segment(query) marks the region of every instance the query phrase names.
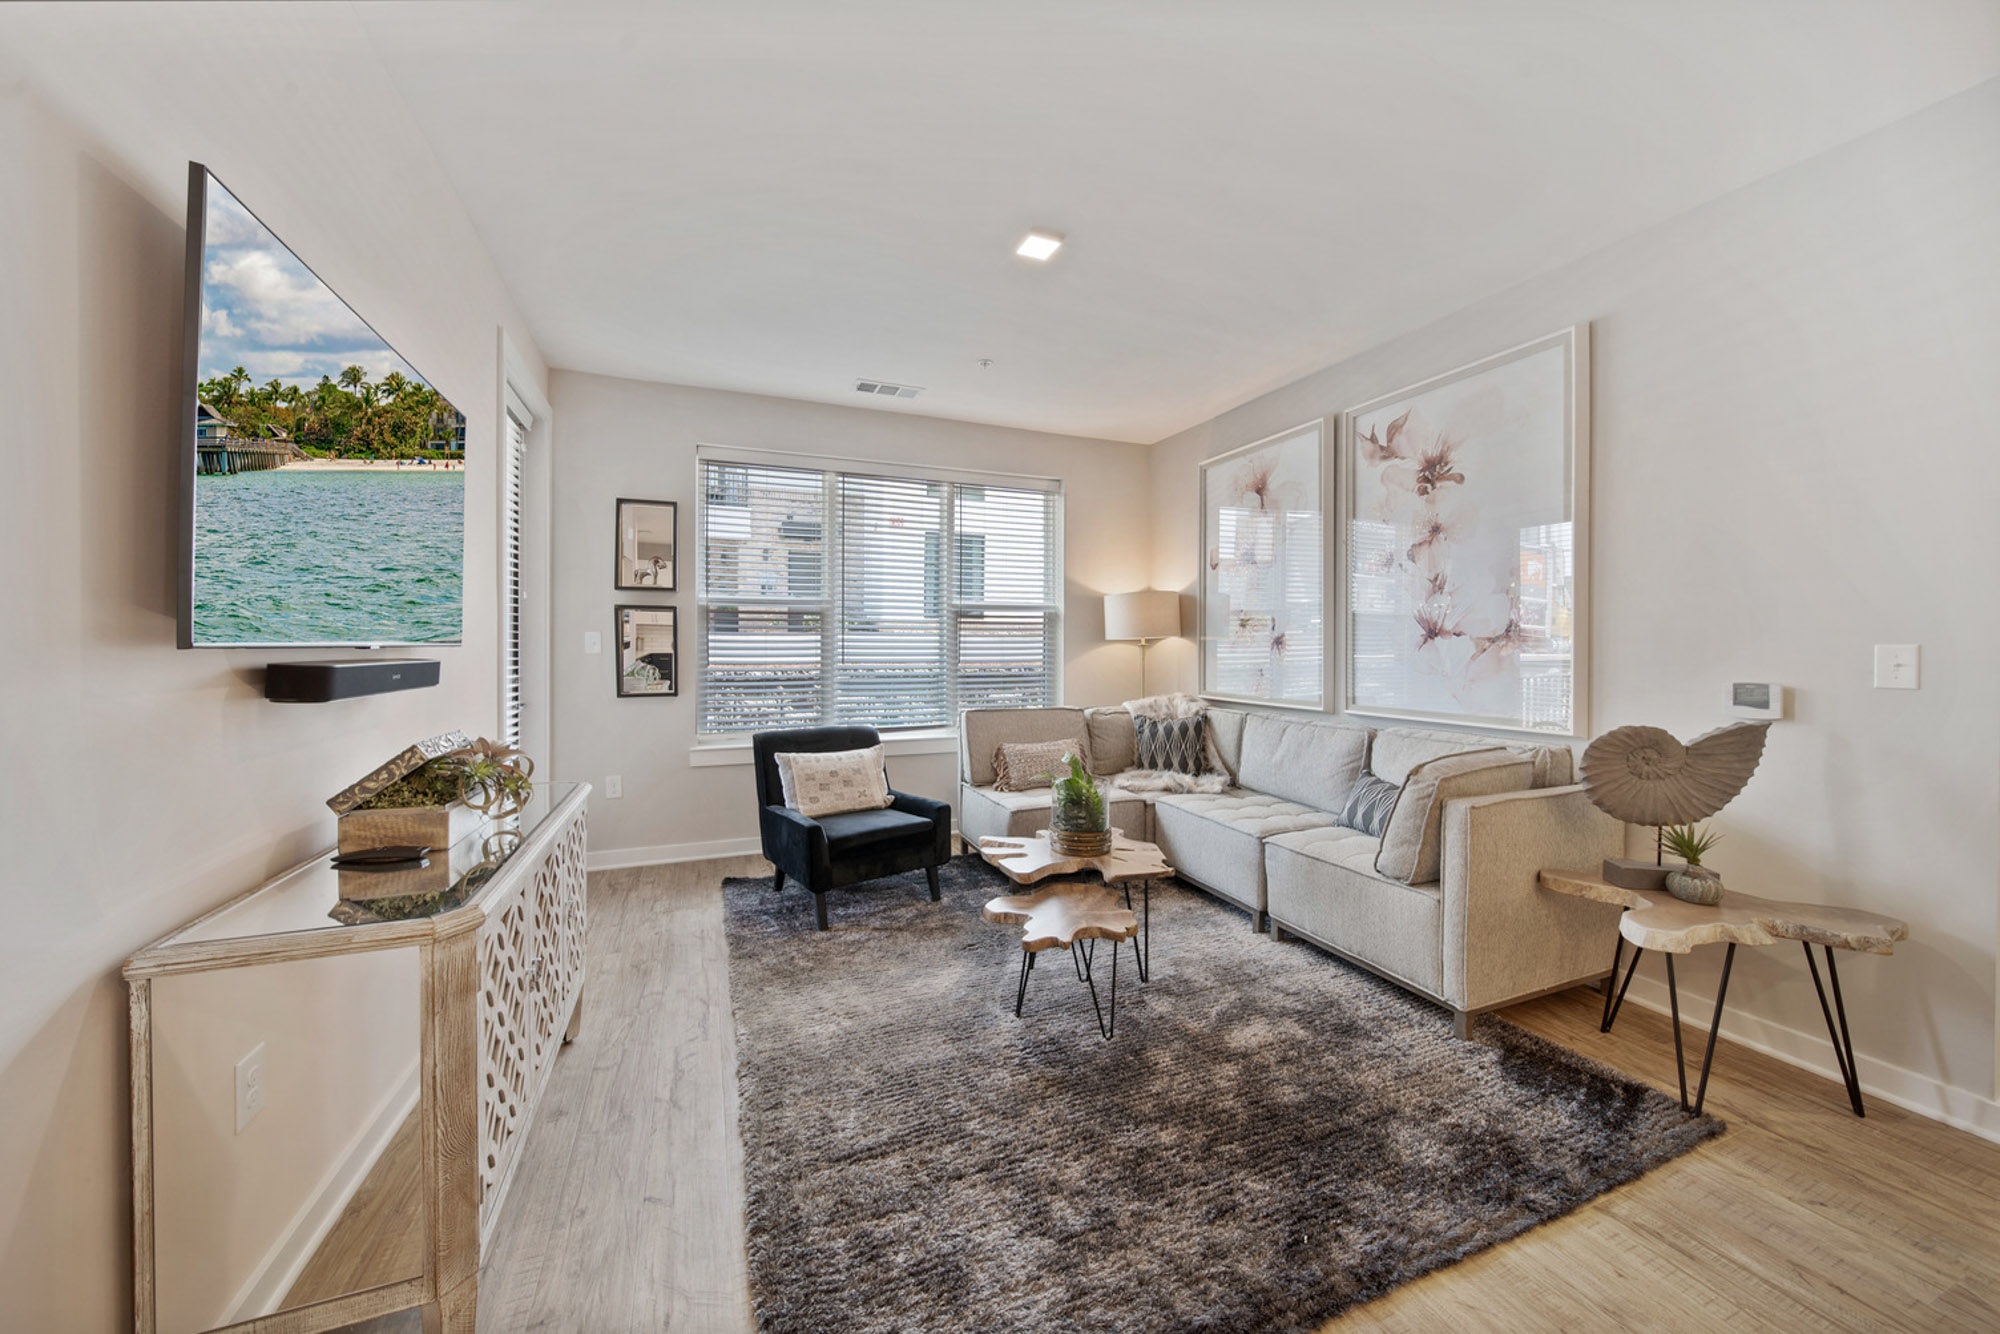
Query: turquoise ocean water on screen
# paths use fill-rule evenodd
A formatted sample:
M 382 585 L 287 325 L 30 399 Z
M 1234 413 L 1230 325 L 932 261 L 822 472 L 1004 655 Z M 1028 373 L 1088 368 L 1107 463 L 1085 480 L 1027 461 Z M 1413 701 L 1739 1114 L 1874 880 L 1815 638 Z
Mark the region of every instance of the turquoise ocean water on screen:
M 463 471 L 353 472 L 280 469 L 198 478 L 196 490 L 193 625 L 196 644 L 437 643 L 456 641 L 461 637 L 464 485 Z

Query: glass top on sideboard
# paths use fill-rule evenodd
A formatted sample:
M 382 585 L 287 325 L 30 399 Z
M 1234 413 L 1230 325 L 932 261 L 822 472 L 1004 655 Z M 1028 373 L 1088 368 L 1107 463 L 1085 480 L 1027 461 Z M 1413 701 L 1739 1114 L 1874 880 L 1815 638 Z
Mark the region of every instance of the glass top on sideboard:
M 371 870 L 334 867 L 331 851 L 282 876 L 221 911 L 159 942 L 166 946 L 322 930 L 369 923 L 423 919 L 450 911 L 473 899 L 536 829 L 578 789 L 576 783 L 537 783 L 527 807 L 514 815 L 486 821 L 445 850 L 433 850 L 423 866 L 407 865 Z

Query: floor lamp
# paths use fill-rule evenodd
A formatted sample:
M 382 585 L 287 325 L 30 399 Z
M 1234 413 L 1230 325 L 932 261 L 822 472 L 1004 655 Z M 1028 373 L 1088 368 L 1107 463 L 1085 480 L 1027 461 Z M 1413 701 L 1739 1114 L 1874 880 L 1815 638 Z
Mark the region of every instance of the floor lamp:
M 1179 595 L 1175 591 L 1147 590 L 1106 595 L 1104 608 L 1105 636 L 1107 641 L 1138 641 L 1141 651 L 1141 697 L 1146 694 L 1146 648 L 1150 640 L 1178 636 L 1181 632 Z

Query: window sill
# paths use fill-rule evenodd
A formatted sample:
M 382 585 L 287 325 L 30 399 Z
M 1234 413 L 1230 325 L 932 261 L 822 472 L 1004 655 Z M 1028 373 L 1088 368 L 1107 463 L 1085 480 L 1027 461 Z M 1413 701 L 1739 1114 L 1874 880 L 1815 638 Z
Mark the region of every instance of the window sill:
M 884 736 L 882 743 L 887 756 L 955 753 L 958 748 L 958 734 L 956 729 L 945 728 L 893 733 Z M 694 744 L 689 751 L 690 767 L 708 767 L 737 765 L 748 766 L 754 762 L 749 738 Z

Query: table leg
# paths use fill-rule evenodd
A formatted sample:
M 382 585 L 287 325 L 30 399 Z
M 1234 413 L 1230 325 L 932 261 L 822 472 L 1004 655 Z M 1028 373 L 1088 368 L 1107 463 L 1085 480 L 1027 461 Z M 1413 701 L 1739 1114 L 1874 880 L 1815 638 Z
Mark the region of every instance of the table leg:
M 1115 1034 L 1117 962 L 1119 941 L 1113 941 L 1112 979 L 1110 997 L 1110 1014 L 1108 1022 L 1095 985 L 1090 958 L 1086 956 L 1082 978 L 1089 989 L 1101 1036 L 1109 1041 Z
M 1142 936 L 1140 944 L 1134 947 L 1141 982 L 1150 982 L 1150 895 L 1151 879 L 1147 878 L 1142 883 Z
M 1601 1032 L 1610 1032 L 1619 1012 L 1637 966 L 1644 952 L 1643 948 L 1635 946 L 1625 977 L 1601 1024 Z M 1622 946 L 1622 934 L 1620 940 Z
M 1141 983 L 1150 982 L 1150 878 L 1141 880 L 1142 894 L 1142 936 L 1140 941 L 1135 942 L 1135 956 Z M 1123 887 L 1126 909 L 1132 910 L 1131 882 L 1127 881 Z
M 1608 1032 L 1610 1028 L 1614 995 L 1617 989 L 1619 967 L 1623 960 L 1623 942 L 1622 933 L 1614 933 L 1614 959 L 1610 971 L 1603 984 L 1603 1011 L 1600 1024 L 1600 1032 Z
M 1844 1009 L 1832 946 L 1825 947 L 1828 976 L 1832 983 L 1839 1022 L 1836 1030 L 1835 1012 L 1830 1010 L 1810 942 L 1801 942 L 1806 954 L 1825 1021 L 1853 1112 L 1858 1117 L 1866 1117 L 1852 1044 Z
M 1664 955 L 1669 983 L 1670 1003 L 1670 1013 L 1675 1047 L 1680 1105 L 1684 1111 L 1689 1108 L 1677 986 L 1673 954 L 1669 952 Z
M 1015 1013 L 1017 1018 L 1021 1017 L 1023 1004 L 1028 983 L 1034 964 L 1035 953 L 1023 948 L 1022 955 L 1022 964 L 1018 980 Z
M 1730 942 L 1725 955 L 1725 961 L 1718 987 L 1718 992 L 1700 1078 L 1692 1111 L 1696 1115 L 1700 1115 L 1705 1099 L 1705 1094 L 1721 1018 L 1723 1013 L 1727 988 L 1736 948 L 1736 942 Z

